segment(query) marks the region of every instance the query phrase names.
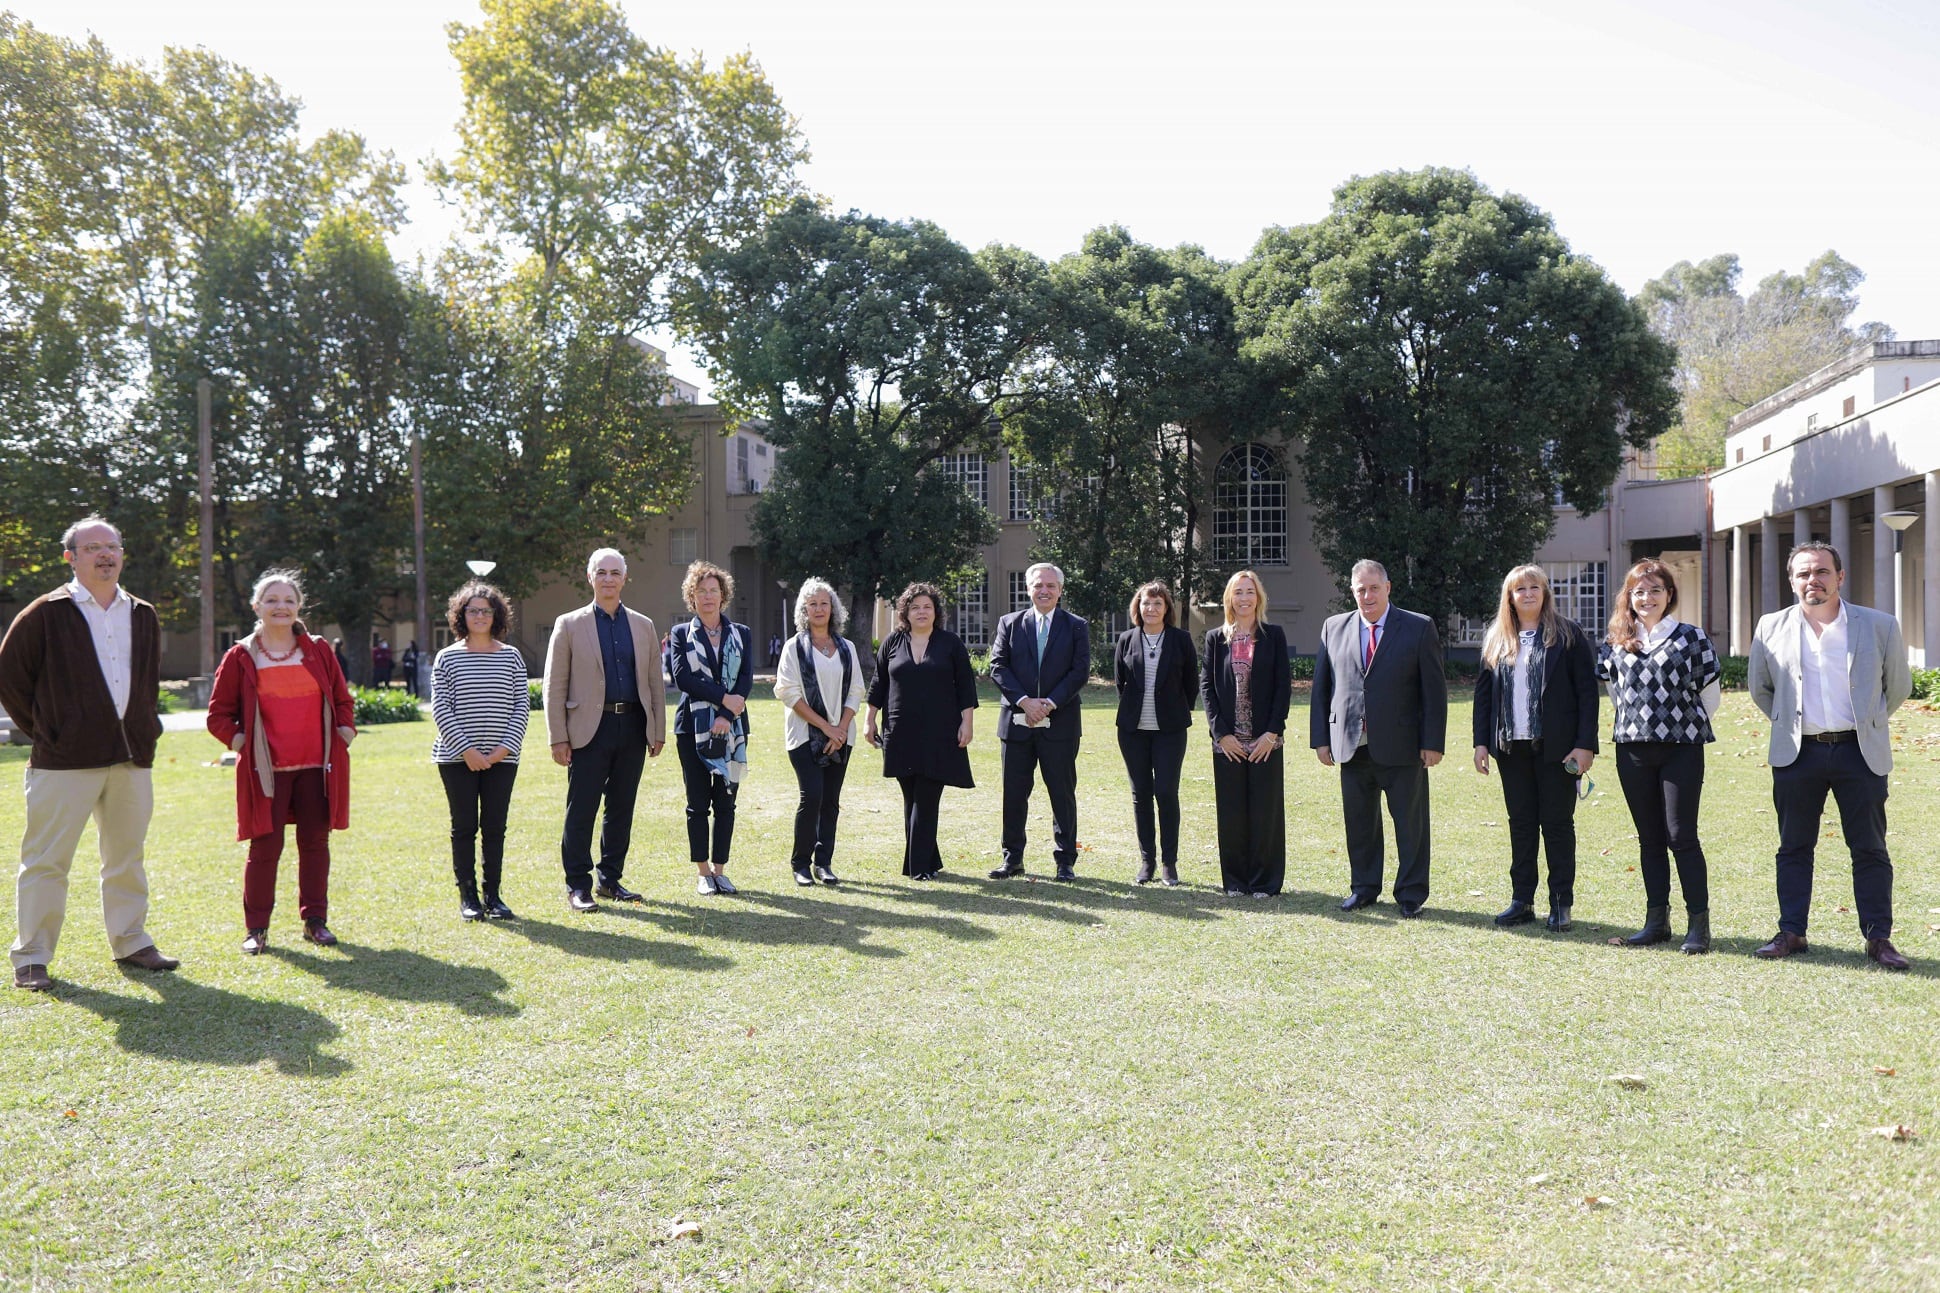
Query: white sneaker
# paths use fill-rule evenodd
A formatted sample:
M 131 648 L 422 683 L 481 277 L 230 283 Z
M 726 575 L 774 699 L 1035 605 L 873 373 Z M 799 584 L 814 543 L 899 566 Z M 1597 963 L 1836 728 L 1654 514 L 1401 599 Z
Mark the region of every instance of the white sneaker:
M 724 873 L 711 876 L 719 894 L 736 894 L 738 890 Z
M 698 877 L 696 892 L 701 895 L 713 896 L 719 892 L 715 877 L 710 874 L 703 874 Z

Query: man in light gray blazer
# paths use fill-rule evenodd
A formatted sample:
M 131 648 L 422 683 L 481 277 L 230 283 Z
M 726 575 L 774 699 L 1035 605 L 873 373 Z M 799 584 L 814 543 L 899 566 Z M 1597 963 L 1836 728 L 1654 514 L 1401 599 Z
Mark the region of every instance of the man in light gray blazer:
M 1839 594 L 1845 578 L 1840 553 L 1827 542 L 1805 542 L 1788 557 L 1788 575 L 1798 603 L 1760 619 L 1749 660 L 1749 687 L 1755 704 L 1771 721 L 1769 753 L 1781 839 L 1775 862 L 1780 932 L 1756 954 L 1774 960 L 1805 951 L 1815 852 L 1827 793 L 1835 797 L 1851 859 L 1856 910 L 1868 957 L 1887 969 L 1905 971 L 1909 963 L 1892 945 L 1892 872 L 1885 841 L 1885 808 L 1892 757 L 1888 719 L 1911 694 L 1911 678 L 1901 634 L 1895 617 L 1844 601 Z

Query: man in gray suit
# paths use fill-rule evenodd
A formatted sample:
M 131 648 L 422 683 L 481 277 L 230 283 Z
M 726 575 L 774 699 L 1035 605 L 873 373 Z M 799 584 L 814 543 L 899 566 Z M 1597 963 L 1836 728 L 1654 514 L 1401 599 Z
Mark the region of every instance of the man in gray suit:
M 1385 874 L 1379 809 L 1383 794 L 1395 828 L 1398 862 L 1394 893 L 1402 917 L 1417 917 L 1429 893 L 1430 827 L 1427 771 L 1441 760 L 1445 741 L 1448 699 L 1439 638 L 1431 619 L 1390 605 L 1391 584 L 1381 563 L 1363 559 L 1352 568 L 1350 587 L 1358 610 L 1330 617 L 1323 627 L 1311 698 L 1310 742 L 1323 766 L 1339 766 L 1352 890 L 1339 906 L 1345 912 L 1376 904 Z
M 1807 951 L 1806 929 L 1813 882 L 1814 854 L 1828 791 L 1836 800 L 1852 865 L 1855 905 L 1868 956 L 1886 969 L 1904 971 L 1909 963 L 1892 945 L 1892 868 L 1885 842 L 1885 809 L 1892 758 L 1888 718 L 1911 694 L 1910 670 L 1896 618 L 1841 600 L 1844 573 L 1840 553 L 1827 542 L 1806 542 L 1793 549 L 1787 572 L 1798 603 L 1760 619 L 1749 660 L 1749 687 L 1755 704 L 1771 721 L 1768 756 L 1774 779 L 1773 796 L 1781 834 L 1775 863 L 1780 932 L 1756 954 L 1772 960 Z

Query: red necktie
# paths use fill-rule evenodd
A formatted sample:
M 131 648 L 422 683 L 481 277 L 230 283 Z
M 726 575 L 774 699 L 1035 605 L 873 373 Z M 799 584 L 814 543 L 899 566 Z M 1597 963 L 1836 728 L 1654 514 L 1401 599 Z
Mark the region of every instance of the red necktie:
M 1368 628 L 1368 640 L 1364 662 L 1364 671 L 1370 669 L 1377 648 L 1379 628 L 1378 624 L 1370 624 Z

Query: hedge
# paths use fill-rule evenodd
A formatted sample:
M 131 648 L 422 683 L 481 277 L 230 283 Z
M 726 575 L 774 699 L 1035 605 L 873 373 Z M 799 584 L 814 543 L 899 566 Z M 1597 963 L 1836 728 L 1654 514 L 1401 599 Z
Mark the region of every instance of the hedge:
M 391 689 L 378 689 L 352 686 L 351 691 L 355 705 L 355 722 L 358 728 L 389 723 L 422 721 L 424 716 L 416 698 L 405 692 Z

